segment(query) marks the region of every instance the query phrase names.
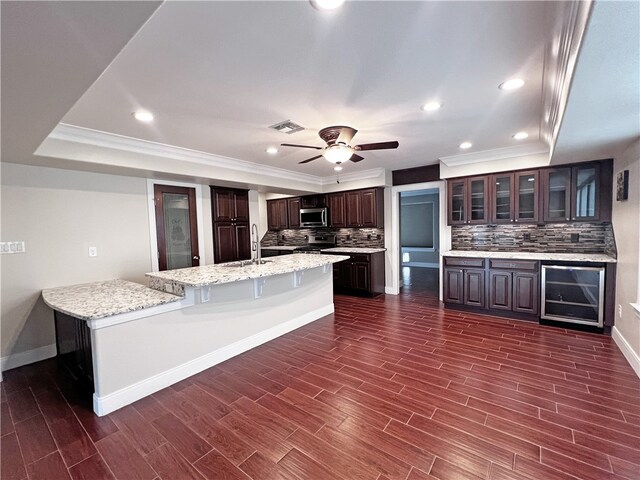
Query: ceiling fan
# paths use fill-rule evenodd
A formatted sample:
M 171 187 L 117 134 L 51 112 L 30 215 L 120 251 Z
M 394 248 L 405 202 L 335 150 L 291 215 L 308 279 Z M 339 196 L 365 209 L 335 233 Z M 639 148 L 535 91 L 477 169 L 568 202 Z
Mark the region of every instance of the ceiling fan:
M 349 144 L 357 132 L 356 129 L 346 126 L 331 126 L 319 130 L 319 136 L 327 143 L 327 147 L 322 147 L 292 144 L 281 144 L 281 146 L 292 147 L 307 148 L 321 150 L 321 154 L 299 162 L 299 164 L 304 164 L 323 157 L 328 161 L 337 165 L 349 160 L 353 162 L 358 162 L 365 159 L 355 152 L 370 150 L 394 149 L 399 146 L 399 141 L 373 143 L 350 146 Z

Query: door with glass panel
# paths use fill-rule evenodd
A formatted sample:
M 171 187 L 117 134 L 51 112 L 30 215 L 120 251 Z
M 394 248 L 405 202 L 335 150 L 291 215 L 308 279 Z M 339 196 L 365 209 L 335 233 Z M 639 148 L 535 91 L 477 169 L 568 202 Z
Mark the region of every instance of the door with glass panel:
M 158 250 L 158 263 L 160 271 L 197 266 L 201 263 L 198 248 L 198 242 L 196 216 L 195 188 L 161 185 L 154 185 L 154 198 L 156 218 L 156 227 Z
M 599 219 L 599 201 L 598 196 L 600 193 L 598 188 L 600 180 L 600 164 L 591 164 L 582 166 L 573 167 L 572 172 L 572 196 L 573 200 L 572 207 L 572 220 L 578 221 L 595 220 Z
M 468 213 L 467 222 L 472 224 L 477 223 L 487 223 L 488 217 L 488 201 L 489 196 L 488 191 L 488 176 L 484 176 L 480 177 L 467 178 L 468 192 Z
M 570 220 L 571 177 L 571 168 L 556 168 L 543 170 L 543 175 L 544 183 L 543 187 L 544 191 L 544 222 L 564 222 Z
M 514 187 L 513 183 L 514 175 L 507 172 L 507 174 L 499 174 L 491 176 L 491 186 L 493 194 L 492 199 L 492 221 L 495 223 L 509 223 L 514 221 L 513 211 L 514 207 Z
M 522 223 L 536 223 L 539 219 L 539 200 L 538 191 L 539 175 L 537 171 L 529 172 L 516 172 L 514 175 L 515 199 L 515 222 Z

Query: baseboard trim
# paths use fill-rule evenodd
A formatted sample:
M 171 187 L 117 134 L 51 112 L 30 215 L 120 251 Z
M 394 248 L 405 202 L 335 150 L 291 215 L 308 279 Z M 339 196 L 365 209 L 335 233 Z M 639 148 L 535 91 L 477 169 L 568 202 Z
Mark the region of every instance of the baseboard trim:
M 13 354 L 0 358 L 0 370 L 4 371 L 8 370 L 40 361 L 56 356 L 57 353 L 56 344 L 51 344 L 45 346 Z
M 215 365 L 323 317 L 334 312 L 334 304 L 332 303 L 269 329 L 246 338 L 178 366 L 107 395 L 101 396 L 93 395 L 93 404 L 94 412 L 99 416 L 103 416 L 171 385 L 187 378 Z
M 621 334 L 619 330 L 614 326 L 612 329 L 612 337 L 614 341 L 621 351 L 624 356 L 627 360 L 638 377 L 640 377 L 640 357 L 631 347 L 625 338 Z

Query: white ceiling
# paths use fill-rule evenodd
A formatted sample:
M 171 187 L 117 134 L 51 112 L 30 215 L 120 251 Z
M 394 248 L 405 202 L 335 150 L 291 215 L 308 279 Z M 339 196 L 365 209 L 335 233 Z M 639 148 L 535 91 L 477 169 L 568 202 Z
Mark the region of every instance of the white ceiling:
M 317 12 L 307 1 L 216 2 L 165 2 L 156 10 L 157 2 L 2 2 L 2 133 L 3 160 L 45 165 L 52 160 L 32 154 L 58 122 L 98 131 L 101 143 L 112 134 L 184 148 L 242 161 L 281 169 L 273 175 L 329 177 L 334 171 L 323 158 L 304 166 L 296 163 L 313 155 L 313 150 L 282 149 L 276 157 L 265 154 L 265 148 L 284 142 L 323 145 L 316 132 L 327 125 L 346 124 L 359 130 L 352 144 L 399 140 L 399 149 L 364 153 L 365 161 L 345 166 L 345 174 L 380 168 L 391 170 L 435 163 L 441 158 L 476 152 L 480 158 L 516 145 L 510 135 L 524 129 L 531 135 L 524 143 L 539 151 L 545 53 L 553 45 L 553 25 L 559 18 L 560 2 L 452 2 L 349 1 L 336 12 Z M 605 2 L 594 6 L 580 56 L 556 150 L 566 158 L 591 159 L 595 153 L 612 152 L 633 135 L 633 110 L 624 106 L 637 101 L 638 70 L 637 65 L 638 2 Z M 289 136 L 266 128 L 287 118 L 299 123 L 308 129 Z M 523 89 L 513 92 L 500 91 L 497 84 L 514 75 L 528 81 Z M 151 125 L 135 122 L 130 113 L 142 106 L 157 116 Z M 441 110 L 429 114 L 418 110 L 421 104 L 433 98 L 445 103 Z M 606 87 L 613 74 L 630 79 L 615 93 Z M 465 139 L 474 142 L 473 149 L 462 151 L 456 146 Z M 75 165 L 83 154 L 75 145 Z M 603 128 L 602 112 L 607 112 L 607 128 Z M 55 157 L 65 150 L 60 140 Z M 81 164 L 90 170 L 92 158 Z M 625 111 L 621 120 L 615 111 Z M 127 164 L 123 156 L 118 166 Z

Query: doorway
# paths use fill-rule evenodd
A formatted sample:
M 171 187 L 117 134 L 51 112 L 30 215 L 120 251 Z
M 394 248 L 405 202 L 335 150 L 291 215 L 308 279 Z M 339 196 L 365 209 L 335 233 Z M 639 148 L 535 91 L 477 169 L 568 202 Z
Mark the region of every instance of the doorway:
M 158 267 L 160 271 L 172 269 L 200 266 L 200 259 L 198 241 L 196 198 L 196 189 L 188 187 L 155 184 L 154 189 L 155 219 L 158 253 Z

